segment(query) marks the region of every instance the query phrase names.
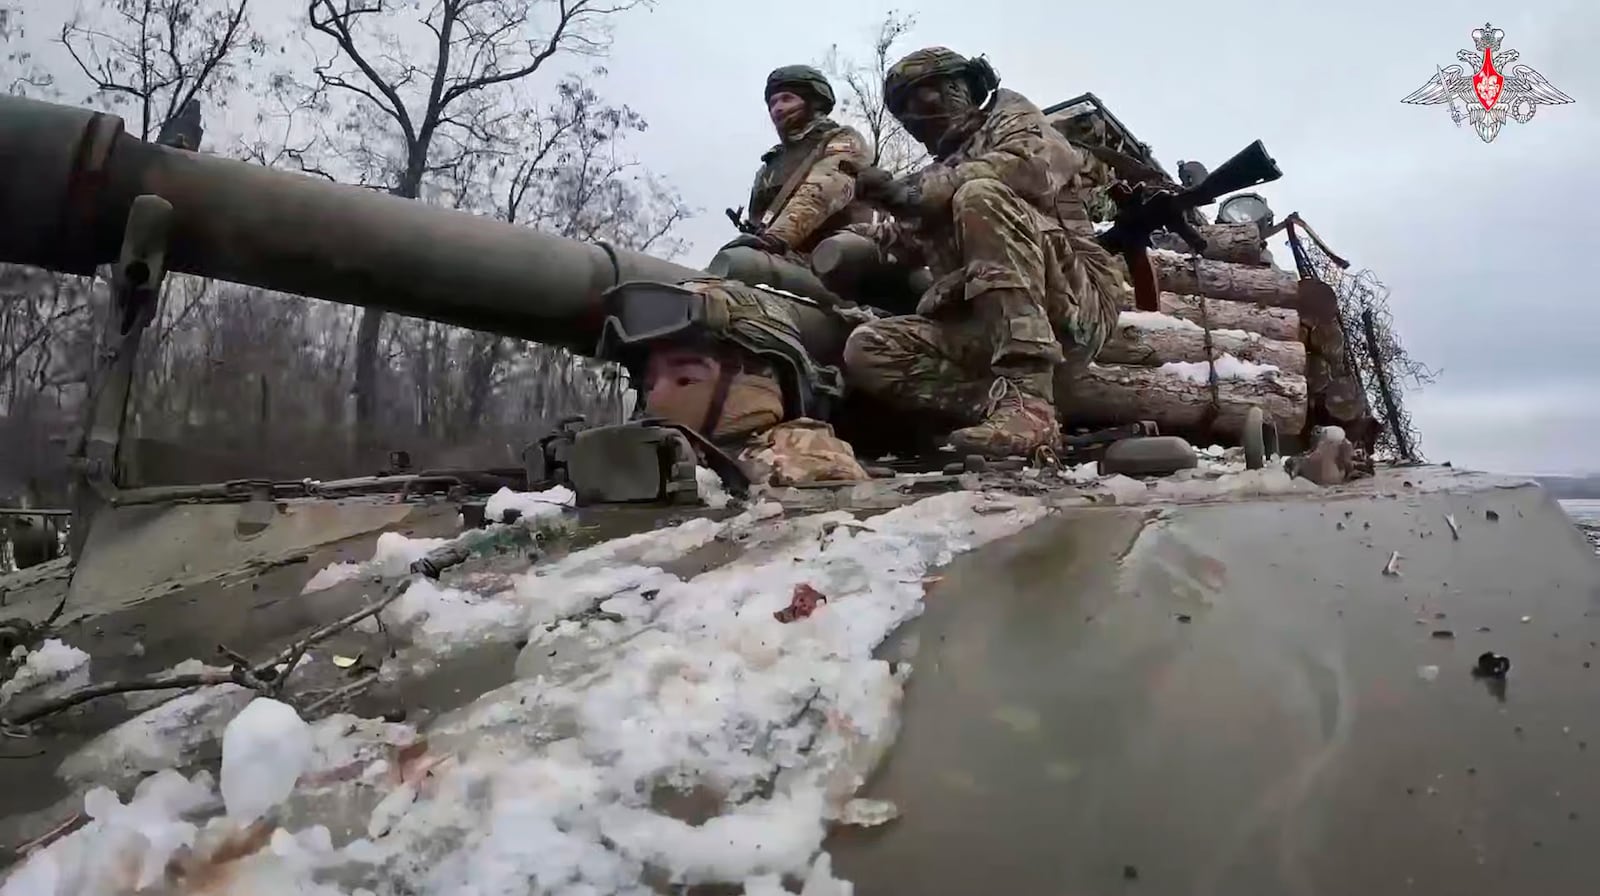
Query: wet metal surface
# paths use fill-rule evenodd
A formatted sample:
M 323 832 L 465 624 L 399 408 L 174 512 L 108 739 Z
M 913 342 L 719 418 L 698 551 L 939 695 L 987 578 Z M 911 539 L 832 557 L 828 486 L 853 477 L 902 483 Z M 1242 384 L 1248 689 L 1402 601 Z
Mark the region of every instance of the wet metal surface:
M 926 614 L 908 629 L 918 643 L 899 742 L 866 795 L 895 801 L 903 815 L 881 829 L 843 831 L 832 838 L 838 869 L 865 893 L 1364 893 L 1591 893 L 1600 875 L 1600 727 L 1600 565 L 1555 503 L 1534 489 L 1379 498 L 1071 510 L 1009 541 L 960 559 L 930 592 Z M 1515 664 L 1501 694 L 1469 674 L 1478 655 L 1492 649 Z M 1400 576 L 1381 572 L 1395 550 Z M 1461 540 L 1453 539 L 1445 514 L 1460 524 Z

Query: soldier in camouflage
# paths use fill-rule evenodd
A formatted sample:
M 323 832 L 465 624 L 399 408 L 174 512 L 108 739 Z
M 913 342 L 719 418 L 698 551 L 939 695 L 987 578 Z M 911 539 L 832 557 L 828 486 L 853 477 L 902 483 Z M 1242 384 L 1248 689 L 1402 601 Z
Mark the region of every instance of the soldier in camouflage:
M 803 355 L 800 330 L 787 299 L 735 281 L 709 277 L 679 285 L 706 298 L 706 327 L 650 343 L 643 367 L 642 413 L 692 428 L 736 458 L 755 484 L 790 485 L 824 481 L 863 481 L 870 478 L 857 461 L 850 446 L 835 435 L 829 423 L 788 414 L 784 380 L 773 360 Z
M 859 132 L 827 117 L 835 105 L 834 91 L 823 73 L 809 66 L 796 65 L 777 68 L 768 77 L 764 92 L 769 115 L 781 141 L 764 154 L 751 191 L 746 212 L 750 231 L 727 245 L 749 246 L 804 262 L 817 242 L 854 222 L 870 220 L 870 210 L 863 211 L 855 200 L 855 179 L 851 171 L 869 164 L 872 156 Z
M 943 47 L 912 52 L 888 71 L 883 91 L 891 113 L 933 154 L 934 164 L 898 182 L 878 168 L 859 173 L 857 195 L 883 203 L 896 213 L 890 221 L 851 227 L 899 256 L 926 262 L 936 280 L 920 301 L 917 314 L 866 323 L 852 333 L 845 351 L 845 368 L 851 385 L 910 409 L 943 413 L 972 423 L 949 436 L 957 451 L 996 457 L 1030 453 L 1057 440 L 1054 380 L 1058 364 L 1086 367 L 1115 325 L 1119 299 L 1129 287 L 1111 255 L 1096 241 L 1087 201 L 1092 194 L 1086 157 L 1050 127 L 1040 110 L 1022 95 L 998 87 L 998 77 L 983 59 L 969 60 Z

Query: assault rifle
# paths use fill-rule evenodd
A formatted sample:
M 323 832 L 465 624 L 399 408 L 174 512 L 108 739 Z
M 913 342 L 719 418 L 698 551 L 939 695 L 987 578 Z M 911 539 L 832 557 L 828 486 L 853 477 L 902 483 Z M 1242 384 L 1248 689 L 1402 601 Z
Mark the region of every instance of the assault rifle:
M 1166 178 L 1160 177 L 1157 184 L 1150 183 L 1156 178 L 1142 178 L 1130 185 L 1126 180 L 1118 180 L 1107 192 L 1119 208 L 1111 228 L 1098 236 L 1102 245 L 1125 258 L 1132 275 L 1136 308 L 1145 311 L 1158 311 L 1160 287 L 1147 253 L 1151 246 L 1151 236 L 1155 231 L 1164 229 L 1180 237 L 1198 254 L 1206 249 L 1205 239 L 1186 219 L 1185 212 L 1213 203 L 1224 195 L 1279 179 L 1283 174 L 1260 140 L 1256 140 L 1191 187 L 1174 189 Z M 1124 177 L 1127 169 L 1114 164 L 1112 168 Z

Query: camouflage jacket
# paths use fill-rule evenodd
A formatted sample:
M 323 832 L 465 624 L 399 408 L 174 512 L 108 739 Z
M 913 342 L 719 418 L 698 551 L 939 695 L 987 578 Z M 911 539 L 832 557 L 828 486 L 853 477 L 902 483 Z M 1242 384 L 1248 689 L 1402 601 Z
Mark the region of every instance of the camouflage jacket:
M 967 136 L 916 175 L 921 197 L 919 207 L 910 217 L 851 228 L 872 238 L 897 255 L 928 264 L 937 278 L 960 264 L 955 247 L 950 203 L 958 187 L 969 181 L 983 178 L 998 179 L 1040 212 L 1039 223 L 1044 230 L 1069 229 L 1081 237 L 1093 236 L 1092 204 L 1097 200 L 1096 160 L 1075 147 L 1049 123 L 1041 111 L 1023 95 L 1001 88 Z
M 1091 185 L 1085 182 L 1091 160 L 1051 126 L 1039 108 L 1021 94 L 1005 89 L 998 89 L 980 124 L 952 151 L 940 155 L 936 162 L 922 173 L 920 182 L 926 204 L 944 206 L 960 185 L 975 178 L 996 178 L 1040 211 L 1048 221 L 1082 230 L 1092 229 L 1085 201 Z
M 793 141 L 778 144 L 762 156 L 762 166 L 756 176 L 747 207 L 748 218 L 799 252 L 807 252 L 821 239 L 844 228 L 858 217 L 869 220 L 870 214 L 859 216 L 855 207 L 855 177 L 842 171 L 841 163 L 848 161 L 863 169 L 870 164 L 871 156 L 864 139 L 856 130 L 824 117 L 814 121 Z M 796 188 L 782 208 L 771 208 L 784 185 L 820 144 L 824 147 L 800 185 Z

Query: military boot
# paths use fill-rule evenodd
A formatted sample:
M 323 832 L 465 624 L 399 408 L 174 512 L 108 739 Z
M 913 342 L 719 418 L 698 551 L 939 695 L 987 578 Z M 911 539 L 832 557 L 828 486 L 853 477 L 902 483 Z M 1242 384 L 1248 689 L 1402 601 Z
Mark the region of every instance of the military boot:
M 1055 408 L 1052 401 L 1038 393 L 1050 394 L 1047 388 L 1030 388 L 1029 378 L 1001 378 L 995 380 L 989 392 L 989 399 L 984 417 L 979 424 L 954 431 L 949 438 L 950 445 L 960 454 L 976 454 L 995 459 L 1018 455 L 1028 457 L 1041 446 L 1056 444 L 1059 432 Z

